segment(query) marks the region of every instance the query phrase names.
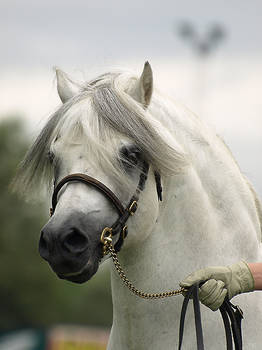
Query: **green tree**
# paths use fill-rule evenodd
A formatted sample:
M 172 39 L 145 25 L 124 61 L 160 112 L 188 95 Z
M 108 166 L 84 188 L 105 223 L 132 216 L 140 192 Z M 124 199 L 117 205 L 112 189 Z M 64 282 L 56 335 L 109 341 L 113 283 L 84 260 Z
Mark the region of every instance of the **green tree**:
M 112 313 L 109 274 L 107 268 L 103 268 L 92 280 L 83 285 L 76 285 L 58 279 L 50 269 L 47 263 L 40 258 L 37 248 L 40 229 L 47 220 L 45 204 L 26 203 L 14 194 L 10 193 L 9 186 L 18 164 L 24 155 L 28 145 L 21 122 L 10 118 L 0 123 L 0 224 L 0 310 L 0 331 L 23 327 L 47 327 L 52 324 L 59 323 L 73 323 L 106 326 L 111 325 Z

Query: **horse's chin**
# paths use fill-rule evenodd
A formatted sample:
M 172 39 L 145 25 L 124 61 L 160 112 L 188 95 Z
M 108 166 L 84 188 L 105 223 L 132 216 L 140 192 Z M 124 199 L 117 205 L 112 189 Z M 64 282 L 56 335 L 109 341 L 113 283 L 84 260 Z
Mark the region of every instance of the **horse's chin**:
M 57 275 L 60 279 L 64 279 L 74 283 L 81 284 L 86 282 L 91 279 L 92 276 L 97 272 L 99 265 L 99 261 L 95 262 L 91 262 L 90 259 L 87 264 L 83 266 L 83 268 L 76 272 L 68 273 L 65 274 L 57 273 Z

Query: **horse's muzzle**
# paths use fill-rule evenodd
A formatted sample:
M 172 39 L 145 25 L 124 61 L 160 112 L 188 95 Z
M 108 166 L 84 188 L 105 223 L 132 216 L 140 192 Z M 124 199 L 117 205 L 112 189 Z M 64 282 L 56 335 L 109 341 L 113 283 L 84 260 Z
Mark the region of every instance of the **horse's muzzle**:
M 100 235 L 89 228 L 93 236 L 86 232 L 86 223 L 81 223 L 81 219 L 73 215 L 58 224 L 58 220 L 52 220 L 47 223 L 42 230 L 39 242 L 39 252 L 42 258 L 46 260 L 54 271 L 60 278 L 67 279 L 74 282 L 81 283 L 91 278 L 91 277 L 96 271 L 100 260 L 102 256 L 102 246 L 99 240 Z

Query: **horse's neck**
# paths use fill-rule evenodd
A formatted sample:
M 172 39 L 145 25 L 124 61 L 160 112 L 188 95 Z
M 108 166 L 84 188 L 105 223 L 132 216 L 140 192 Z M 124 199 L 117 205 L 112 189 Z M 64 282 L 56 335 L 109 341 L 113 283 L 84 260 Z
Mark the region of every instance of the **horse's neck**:
M 222 191 L 223 186 L 214 182 L 213 188 L 203 188 L 208 184 L 212 184 L 211 174 L 210 178 L 200 179 L 198 171 L 192 167 L 187 174 L 175 177 L 165 188 L 164 199 L 157 224 L 149 237 L 137 246 L 129 249 L 125 247 L 119 255 L 120 260 L 130 280 L 140 289 L 146 292 L 159 292 L 179 288 L 178 283 L 188 274 L 196 269 L 209 265 L 230 264 L 242 258 L 249 260 L 258 259 L 258 236 L 259 223 L 252 197 L 243 179 L 239 178 L 234 182 L 226 178 L 224 185 L 228 187 L 220 194 L 212 194 L 212 191 Z M 114 317 L 113 328 L 109 348 L 111 350 L 113 343 L 116 350 L 126 348 L 143 349 L 148 348 L 140 344 L 150 344 L 150 339 L 154 339 L 155 345 L 152 349 L 159 349 L 161 342 L 166 344 L 174 342 L 173 323 L 169 323 L 170 319 L 178 321 L 181 301 L 179 297 L 167 300 L 153 301 L 140 299 L 132 294 L 122 282 L 112 267 L 112 290 L 114 310 Z M 126 342 L 134 342 L 133 346 L 127 347 Z M 233 183 L 239 189 L 240 193 L 234 188 Z M 165 333 L 165 340 L 161 339 Z

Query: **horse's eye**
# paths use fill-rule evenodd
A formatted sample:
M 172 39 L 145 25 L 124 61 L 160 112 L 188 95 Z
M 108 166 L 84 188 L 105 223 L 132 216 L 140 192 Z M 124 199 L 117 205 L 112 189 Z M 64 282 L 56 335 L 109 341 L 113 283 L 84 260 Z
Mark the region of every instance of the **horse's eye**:
M 129 168 L 136 166 L 141 158 L 141 152 L 137 146 L 133 145 L 131 146 L 123 146 L 120 151 L 120 160 L 124 167 Z
M 47 154 L 47 157 L 50 163 L 53 164 L 55 156 L 53 152 L 49 151 Z

